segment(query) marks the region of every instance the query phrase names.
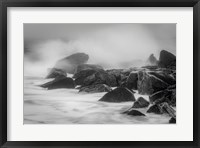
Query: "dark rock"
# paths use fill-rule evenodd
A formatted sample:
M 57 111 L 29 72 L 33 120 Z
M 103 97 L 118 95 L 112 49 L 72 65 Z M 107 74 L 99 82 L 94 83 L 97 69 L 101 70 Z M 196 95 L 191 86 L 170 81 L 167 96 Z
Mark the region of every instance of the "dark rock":
M 126 81 L 127 88 L 137 90 L 137 87 L 138 75 L 136 72 L 131 72 L 128 77 Z
M 47 78 L 54 78 L 63 77 L 67 77 L 67 75 L 64 71 L 60 69 L 52 68 L 49 73 L 46 77 Z
M 165 82 L 157 77 L 148 73 L 149 72 L 143 71 L 139 71 L 138 74 L 138 92 L 141 94 L 145 94 L 150 95 L 158 91 L 166 89 L 169 85 Z
M 50 90 L 51 89 L 66 88 L 75 88 L 75 86 L 74 82 L 72 78 L 63 77 L 61 78 L 57 78 L 52 81 L 46 83 L 42 85 L 41 86 L 41 87 L 46 88 Z
M 89 57 L 87 54 L 83 53 L 77 53 L 73 54 L 58 61 L 56 63 L 54 67 L 54 68 L 61 69 L 67 73 L 74 74 L 75 71 L 78 65 L 86 63 L 88 61 Z
M 105 92 L 110 92 L 112 89 L 108 86 L 104 84 L 95 84 L 97 85 L 93 85 L 82 87 L 80 88 L 79 92 L 86 92 L 90 93 Z
M 127 115 L 138 116 L 144 116 L 146 115 L 137 110 L 131 109 L 132 110 L 128 110 L 126 113 Z
M 117 85 L 116 80 L 116 78 L 112 75 L 110 75 L 105 71 L 101 69 L 89 69 L 87 70 L 83 70 L 79 72 L 74 75 L 75 81 L 76 84 L 79 85 L 86 86 L 94 84 L 107 84 L 109 86 L 113 87 Z
M 176 123 L 176 118 L 172 118 L 174 117 L 170 118 L 169 123 Z
M 170 68 L 175 69 L 173 68 L 177 69 L 175 68 L 176 66 L 176 56 L 169 52 L 165 50 L 163 50 L 160 52 L 159 65 L 158 63 L 159 67 L 166 68 Z
M 112 102 L 122 102 L 131 101 L 135 101 L 135 98 L 133 93 L 126 88 L 122 87 L 119 87 L 105 94 L 99 101 Z
M 79 73 L 80 71 L 87 70 L 91 70 L 92 69 L 97 70 L 101 69 L 102 71 L 103 69 L 100 65 L 88 64 L 82 64 L 78 65 L 75 73 Z
M 132 108 L 141 108 L 148 107 L 149 106 L 149 102 L 142 97 L 139 97 L 136 102 L 135 101 Z
M 147 60 L 146 63 L 146 65 L 151 66 L 156 66 L 158 63 L 158 61 L 154 55 L 155 54 L 151 54 Z
M 152 107 L 151 105 L 147 111 L 147 113 L 163 114 L 161 113 L 163 113 L 162 108 L 158 105 L 152 105 Z
M 162 104 L 162 108 L 163 112 L 169 114 L 171 117 L 176 118 L 176 112 L 168 103 L 165 102 Z

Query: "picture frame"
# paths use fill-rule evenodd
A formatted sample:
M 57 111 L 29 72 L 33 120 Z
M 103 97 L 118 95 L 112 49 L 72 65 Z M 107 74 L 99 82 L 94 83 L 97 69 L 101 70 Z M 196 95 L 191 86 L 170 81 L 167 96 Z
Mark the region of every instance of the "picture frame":
M 22 0 L 4 0 L 0 2 L 1 17 L 0 15 L 1 25 L 1 35 L 0 42 L 1 48 L 0 61 L 1 65 L 0 74 L 1 87 L 0 92 L 0 103 L 1 107 L 0 114 L 0 128 L 1 130 L 0 135 L 1 147 L 9 148 L 10 147 L 60 147 L 171 147 L 169 148 L 178 147 L 185 147 L 189 148 L 196 147 L 200 147 L 200 136 L 199 138 L 200 130 L 199 125 L 200 117 L 199 119 L 200 112 L 199 105 L 200 107 L 199 94 L 199 86 L 200 82 L 199 78 L 200 72 L 199 63 L 200 51 L 199 53 L 200 47 L 200 4 L 199 0 L 135 0 L 106 0 L 108 1 L 102 0 L 93 1 L 91 0 L 31 0 L 26 1 Z M 8 81 L 7 76 L 10 73 L 7 73 L 8 68 L 7 47 L 7 20 L 7 8 L 10 7 L 193 7 L 193 141 L 8 141 L 7 138 L 7 103 L 7 96 L 8 98 L 7 90 L 7 86 Z

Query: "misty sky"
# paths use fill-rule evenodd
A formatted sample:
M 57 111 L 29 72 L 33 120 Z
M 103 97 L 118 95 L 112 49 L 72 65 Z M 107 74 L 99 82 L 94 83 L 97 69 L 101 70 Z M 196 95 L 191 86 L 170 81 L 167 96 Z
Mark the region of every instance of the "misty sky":
M 154 54 L 159 59 L 159 52 L 164 49 L 176 55 L 176 24 L 116 24 L 24 24 L 24 69 L 25 75 L 44 76 L 47 72 L 47 68 L 53 67 L 56 61 L 67 56 L 77 52 L 83 52 L 89 55 L 90 59 L 89 59 L 88 63 L 100 64 L 108 68 L 124 68 L 122 63 L 128 63 L 136 66 L 139 61 L 146 61 L 150 54 Z

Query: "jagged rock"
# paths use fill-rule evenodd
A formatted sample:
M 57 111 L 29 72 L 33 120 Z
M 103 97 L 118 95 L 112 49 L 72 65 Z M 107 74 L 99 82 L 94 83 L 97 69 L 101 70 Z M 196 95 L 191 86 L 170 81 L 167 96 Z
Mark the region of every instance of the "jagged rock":
M 129 87 L 130 91 L 132 89 L 137 90 L 137 88 L 138 74 L 135 72 L 131 72 L 128 77 L 126 81 L 126 85 L 128 89 Z
M 176 118 L 176 112 L 168 103 L 165 102 L 162 104 L 162 108 L 163 112 L 169 114 L 171 117 Z
M 149 73 L 145 71 L 139 71 L 138 74 L 138 92 L 141 94 L 145 94 L 150 95 L 158 91 L 166 89 L 169 85 L 169 84 L 160 79 L 154 75 L 152 75 Z
M 41 87 L 46 88 L 50 90 L 51 89 L 66 88 L 75 88 L 75 86 L 74 82 L 72 78 L 63 77 L 61 78 L 57 78 L 52 81 L 46 83 L 42 85 L 41 86 Z
M 151 105 L 147 111 L 147 113 L 163 114 L 161 113 L 163 113 L 162 108 L 158 105 L 152 105 L 152 107 Z
M 87 64 L 81 64 L 77 66 L 76 71 L 75 73 L 79 73 L 81 71 L 91 69 L 95 69 L 93 70 L 98 69 L 96 70 L 102 69 L 103 71 L 103 67 L 99 66 L 101 65 Z
M 54 68 L 63 70 L 64 71 L 67 73 L 74 74 L 75 71 L 78 65 L 86 63 L 88 61 L 89 57 L 87 54 L 83 53 L 76 53 L 74 54 L 73 54 L 58 61 L 56 63 L 54 67 Z
M 108 86 L 104 84 L 96 84 L 98 85 L 93 85 L 81 87 L 79 91 L 80 92 L 97 93 L 98 92 L 110 92 L 112 89 Z
M 160 52 L 159 65 L 158 63 L 159 67 L 165 68 L 169 68 L 176 69 L 176 56 L 169 52 L 165 50 L 163 50 Z
M 169 86 L 166 90 L 159 91 L 149 96 L 150 103 L 159 104 L 164 103 L 162 102 L 166 102 L 173 106 L 176 106 L 176 89 L 175 85 L 171 85 L 173 86 Z
M 89 69 L 87 70 L 83 70 L 79 72 L 74 75 L 75 81 L 75 82 L 77 85 L 86 86 L 94 84 L 107 84 L 109 86 L 113 87 L 117 85 L 116 80 L 116 78 L 112 75 L 110 75 L 105 71 L 101 69 L 91 69 L 93 70 Z
M 169 123 L 176 123 L 176 118 L 172 118 L 174 117 L 170 118 Z
M 139 97 L 136 102 L 135 101 L 132 107 L 133 108 L 141 108 L 148 107 L 149 106 L 149 102 L 142 97 Z
M 146 65 L 151 66 L 156 66 L 158 63 L 158 61 L 154 55 L 155 54 L 151 54 L 147 60 L 146 63 Z
M 130 110 L 124 112 L 125 114 L 135 116 L 145 116 L 145 114 L 144 114 L 139 111 L 134 109 L 130 109 Z
M 122 87 L 119 87 L 105 94 L 99 101 L 112 102 L 122 102 L 131 101 L 135 101 L 135 98 L 133 93 L 126 88 Z
M 46 77 L 47 78 L 54 78 L 63 77 L 67 77 L 66 71 L 65 73 L 64 71 L 60 69 L 52 68 L 49 73 Z

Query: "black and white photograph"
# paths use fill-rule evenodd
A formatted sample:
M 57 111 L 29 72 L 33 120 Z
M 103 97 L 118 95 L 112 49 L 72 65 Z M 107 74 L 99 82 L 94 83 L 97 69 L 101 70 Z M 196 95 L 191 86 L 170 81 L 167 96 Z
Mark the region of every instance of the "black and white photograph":
M 23 110 L 23 123 L 26 124 L 176 124 L 176 23 L 153 23 L 149 24 L 145 23 L 23 23 L 24 45 L 24 87 Z

